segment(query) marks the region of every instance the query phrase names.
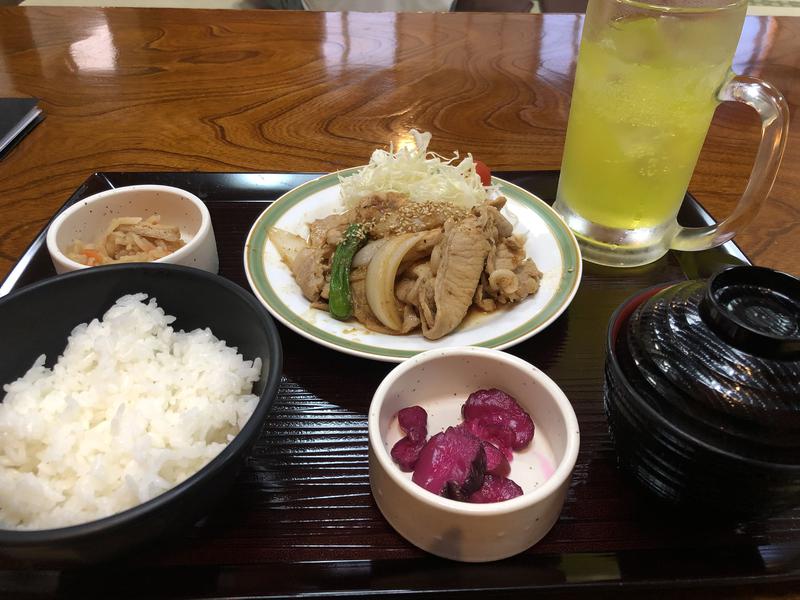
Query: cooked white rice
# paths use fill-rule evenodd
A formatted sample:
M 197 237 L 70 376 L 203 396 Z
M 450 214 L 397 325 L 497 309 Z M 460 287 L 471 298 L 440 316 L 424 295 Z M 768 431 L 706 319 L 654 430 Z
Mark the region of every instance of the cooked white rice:
M 0 527 L 19 529 L 42 529 L 72 525 L 105 517 L 141 503 L 177 485 L 213 459 L 232 440 L 252 414 L 258 398 L 250 393 L 260 374 L 261 360 L 248 361 L 208 330 L 174 331 L 170 324 L 175 321 L 144 294 L 124 296 L 100 319 L 74 328 L 64 352 L 52 370 L 44 367 L 45 355 L 40 356 L 24 376 L 3 388 L 7 395 L 0 406 Z

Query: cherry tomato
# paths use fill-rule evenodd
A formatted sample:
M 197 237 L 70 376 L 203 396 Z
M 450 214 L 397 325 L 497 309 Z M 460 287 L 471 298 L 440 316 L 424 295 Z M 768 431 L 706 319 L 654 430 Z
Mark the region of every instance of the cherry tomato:
M 482 185 L 487 186 L 491 184 L 491 172 L 486 164 L 479 160 L 475 160 L 475 169 L 481 180 Z

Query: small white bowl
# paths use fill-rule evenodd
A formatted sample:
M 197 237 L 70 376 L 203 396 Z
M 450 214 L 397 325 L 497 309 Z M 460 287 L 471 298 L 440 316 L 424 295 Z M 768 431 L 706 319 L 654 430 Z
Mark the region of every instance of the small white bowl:
M 159 185 L 138 185 L 113 189 L 90 196 L 77 202 L 57 216 L 49 227 L 46 238 L 47 247 L 57 274 L 69 272 L 89 267 L 67 257 L 66 253 L 69 246 L 77 239 L 92 244 L 105 230 L 113 218 L 127 216 L 148 217 L 156 213 L 160 215 L 163 223 L 178 226 L 185 245 L 171 254 L 152 262 L 176 264 L 197 268 L 217 274 L 219 267 L 218 254 L 210 215 L 206 206 L 197 196 L 179 188 Z
M 557 385 L 536 367 L 514 356 L 500 351 L 476 347 L 455 347 L 447 349 L 426 351 L 409 359 L 391 371 L 374 394 L 368 415 L 370 485 L 377 504 L 387 521 L 406 539 L 423 550 L 445 558 L 468 562 L 481 562 L 502 559 L 526 550 L 545 536 L 559 518 L 579 450 L 579 426 L 571 404 Z M 461 407 L 471 392 L 487 388 L 498 388 L 513 396 L 534 420 L 535 432 L 531 445 L 520 452 L 514 452 L 510 476 L 523 490 L 523 495 L 507 501 L 488 504 L 470 504 L 437 496 L 412 482 L 410 473 L 403 473 L 391 458 L 390 449 L 404 434 L 397 423 L 396 414 L 402 408 L 418 404 L 428 412 L 428 436 L 461 423 Z

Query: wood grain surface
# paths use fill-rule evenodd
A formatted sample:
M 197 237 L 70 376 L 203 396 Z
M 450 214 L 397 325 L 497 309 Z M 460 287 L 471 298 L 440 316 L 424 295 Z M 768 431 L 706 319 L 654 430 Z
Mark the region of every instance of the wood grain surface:
M 5 275 L 38 231 L 87 175 L 96 171 L 326 171 L 364 163 L 374 147 L 405 140 L 411 127 L 434 132 L 433 149 L 470 151 L 497 170 L 555 169 L 560 163 L 582 18 L 577 15 L 478 14 L 351 14 L 262 11 L 197 11 L 158 9 L 90 9 L 0 7 L 0 96 L 39 96 L 47 118 L 0 163 L 0 276 Z M 690 189 L 718 218 L 729 214 L 749 175 L 760 129 L 755 114 L 741 106 L 724 106 L 718 111 Z M 794 125 L 776 186 L 756 220 L 736 238 L 755 263 L 800 274 L 800 199 L 800 142 Z M 800 102 L 800 20 L 789 18 L 748 18 L 733 66 L 738 72 L 766 78 L 783 91 L 793 111 Z
M 0 96 L 37 95 L 48 117 L 0 163 L 0 277 L 4 276 L 54 212 L 95 171 L 325 171 L 362 164 L 376 146 L 406 141 L 411 127 L 433 131 L 435 151 L 469 150 L 499 171 L 556 169 L 560 163 L 582 17 L 569 15 L 474 14 L 350 14 L 122 9 L 0 8 Z M 591 597 L 711 597 L 708 589 L 693 589 L 709 571 L 722 586 L 714 597 L 795 597 L 795 584 L 780 573 L 797 566 L 797 515 L 764 525 L 717 531 L 713 525 L 688 526 L 645 511 L 616 468 L 602 407 L 602 342 L 610 311 L 634 289 L 680 276 L 681 270 L 673 255 L 625 278 L 588 265 L 580 292 L 564 319 L 512 351 L 543 369 L 563 385 L 581 417 L 582 451 L 564 517 L 547 542 L 518 559 L 492 565 L 461 565 L 433 560 L 400 539 L 376 512 L 369 495 L 364 416 L 372 393 L 389 366 L 332 353 L 282 328 L 286 360 L 281 395 L 267 430 L 224 510 L 157 549 L 110 568 L 66 571 L 14 571 L 0 564 L 0 595 L 19 598 L 115 596 L 124 597 L 256 597 L 266 589 L 283 591 L 285 597 L 354 590 L 408 591 L 409 576 L 418 589 L 493 589 L 536 581 L 552 591 L 566 572 Z M 717 115 L 690 189 L 719 218 L 730 212 L 748 177 L 759 133 L 756 115 L 741 107 L 725 106 Z M 756 221 L 737 238 L 754 262 L 800 273 L 799 146 L 794 128 L 774 192 Z M 787 18 L 748 19 L 734 66 L 738 72 L 767 78 L 785 93 L 792 110 L 800 103 L 800 21 Z M 222 275 L 244 284 L 240 247 L 250 223 L 263 206 L 250 204 L 232 212 L 218 200 L 210 203 L 224 254 Z M 632 583 L 630 590 L 615 590 L 613 577 L 599 596 L 582 560 L 596 560 Z M 766 573 L 776 587 L 748 586 L 751 572 Z M 571 550 L 576 562 L 559 565 L 550 557 Z M 623 561 L 607 563 L 608 555 L 590 553 L 619 551 Z M 351 386 L 341 386 L 342 374 L 357 369 Z M 754 551 L 744 562 L 730 560 L 741 549 Z M 382 560 L 366 560 L 372 547 L 380 547 Z M 338 463 L 351 469 L 343 475 L 329 475 Z

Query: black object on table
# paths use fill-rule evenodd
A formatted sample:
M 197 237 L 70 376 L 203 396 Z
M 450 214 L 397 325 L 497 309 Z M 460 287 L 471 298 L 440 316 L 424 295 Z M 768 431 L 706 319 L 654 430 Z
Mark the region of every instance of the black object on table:
M 38 106 L 38 98 L 0 98 L 0 160 L 4 159 L 7 154 L 31 131 L 45 118 L 43 112 Z
M 540 543 L 516 557 L 489 564 L 460 564 L 431 556 L 410 545 L 385 522 L 371 496 L 368 479 L 366 414 L 374 390 L 392 366 L 331 351 L 279 326 L 284 347 L 284 372 L 279 392 L 263 433 L 230 493 L 207 518 L 175 537 L 101 567 L 61 569 L 59 564 L 34 568 L 0 559 L 0 591 L 37 597 L 50 594 L 181 597 L 241 597 L 464 594 L 494 598 L 534 591 L 567 597 L 604 591 L 615 594 L 670 588 L 701 589 L 703 594 L 730 592 L 732 587 L 757 584 L 787 585 L 800 580 L 800 510 L 754 522 L 724 523 L 675 512 L 658 504 L 618 470 L 602 400 L 604 345 L 607 324 L 613 310 L 632 293 L 659 283 L 711 275 L 724 266 L 749 262 L 737 247 L 730 242 L 721 248 L 694 253 L 671 253 L 649 266 L 623 270 L 585 264 L 581 286 L 569 309 L 543 332 L 507 351 L 540 367 L 562 387 L 574 406 L 581 426 L 581 449 L 561 519 Z M 219 247 L 221 274 L 247 288 L 242 259 L 245 238 L 254 220 L 278 195 L 316 176 L 312 174 L 98 173 L 89 177 L 68 202 L 114 187 L 144 183 L 172 185 L 196 193 L 210 208 Z M 54 273 L 40 235 L 0 287 L 0 295 Z M 513 172 L 496 174 L 552 202 L 557 184 L 557 172 Z M 690 197 L 678 217 L 683 225 L 708 225 L 711 217 Z

